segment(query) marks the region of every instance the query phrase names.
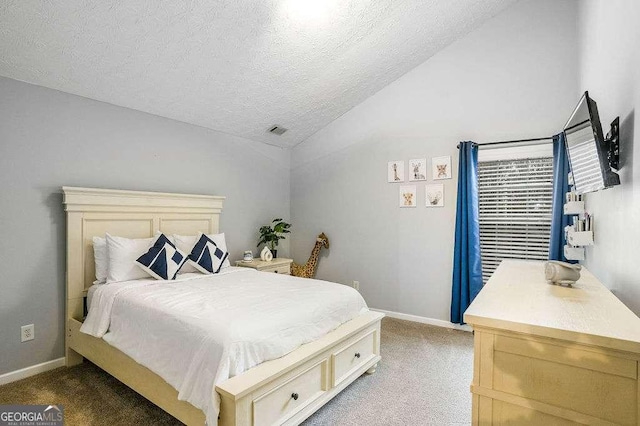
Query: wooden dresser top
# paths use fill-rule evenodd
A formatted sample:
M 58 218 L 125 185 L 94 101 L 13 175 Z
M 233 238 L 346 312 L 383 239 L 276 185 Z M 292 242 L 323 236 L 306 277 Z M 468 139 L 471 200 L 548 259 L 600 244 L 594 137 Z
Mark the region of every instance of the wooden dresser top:
M 571 287 L 556 286 L 547 283 L 544 275 L 544 262 L 516 260 L 504 260 L 464 314 L 465 322 L 473 326 L 485 327 L 513 331 L 593 345 L 636 353 L 640 353 L 640 319 L 618 299 L 586 269 L 582 267 L 581 278 Z

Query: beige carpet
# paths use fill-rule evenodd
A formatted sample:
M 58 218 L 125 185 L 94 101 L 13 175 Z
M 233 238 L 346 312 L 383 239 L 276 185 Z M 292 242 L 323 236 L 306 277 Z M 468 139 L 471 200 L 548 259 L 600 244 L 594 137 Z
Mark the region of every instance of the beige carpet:
M 382 322 L 381 349 L 383 358 L 375 374 L 362 376 L 306 421 L 303 425 L 449 425 L 470 424 L 471 400 L 469 391 L 472 375 L 473 346 L 471 333 L 386 318 Z M 62 368 L 0 387 L 0 404 L 64 404 L 66 425 L 165 425 L 180 424 L 176 420 L 92 364 L 86 362 L 70 369 Z

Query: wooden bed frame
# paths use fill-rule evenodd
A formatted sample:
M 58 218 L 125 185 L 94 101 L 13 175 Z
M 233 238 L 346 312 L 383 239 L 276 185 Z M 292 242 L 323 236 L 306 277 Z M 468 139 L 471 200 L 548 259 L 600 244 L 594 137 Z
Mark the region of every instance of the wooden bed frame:
M 80 332 L 83 319 L 84 298 L 95 277 L 92 238 L 106 233 L 131 238 L 148 238 L 158 230 L 168 234 L 194 235 L 200 232 L 219 233 L 219 218 L 225 197 L 214 196 L 63 187 L 65 209 L 67 213 L 66 335 L 65 344 L 66 366 L 74 366 L 86 358 L 188 426 L 205 424 L 205 413 L 185 401 L 179 401 L 177 391 L 157 375 L 102 340 Z M 348 322 L 316 341 L 304 345 L 284 357 L 263 363 L 219 385 L 215 389 L 221 396 L 219 426 L 239 426 L 281 424 L 299 424 L 357 378 L 365 372 L 373 373 L 380 358 L 380 324 L 383 314 L 368 312 Z

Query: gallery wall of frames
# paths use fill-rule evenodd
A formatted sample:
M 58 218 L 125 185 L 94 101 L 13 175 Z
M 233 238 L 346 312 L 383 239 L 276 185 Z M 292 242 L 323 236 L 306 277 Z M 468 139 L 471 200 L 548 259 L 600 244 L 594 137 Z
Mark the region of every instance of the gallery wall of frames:
M 387 165 L 387 181 L 390 183 L 395 183 L 399 184 L 399 208 L 413 208 L 417 207 L 418 190 L 425 192 L 425 207 L 444 207 L 445 199 L 444 184 L 435 182 L 452 178 L 451 163 L 451 156 L 432 157 L 430 163 L 430 170 L 428 170 L 428 163 L 426 158 L 417 159 L 389 161 Z M 430 179 L 434 183 L 428 183 Z M 422 181 L 424 184 L 417 184 Z

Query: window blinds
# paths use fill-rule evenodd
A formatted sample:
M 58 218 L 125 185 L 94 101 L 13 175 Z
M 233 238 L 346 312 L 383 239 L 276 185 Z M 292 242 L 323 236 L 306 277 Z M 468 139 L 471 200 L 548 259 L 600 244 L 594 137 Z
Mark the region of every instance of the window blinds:
M 525 259 L 548 260 L 552 212 L 553 174 L 553 157 L 537 158 L 479 162 L 478 169 L 479 213 L 483 282 L 487 281 L 503 259 Z

